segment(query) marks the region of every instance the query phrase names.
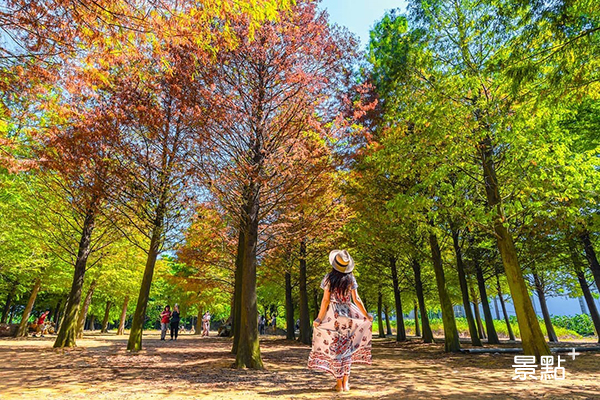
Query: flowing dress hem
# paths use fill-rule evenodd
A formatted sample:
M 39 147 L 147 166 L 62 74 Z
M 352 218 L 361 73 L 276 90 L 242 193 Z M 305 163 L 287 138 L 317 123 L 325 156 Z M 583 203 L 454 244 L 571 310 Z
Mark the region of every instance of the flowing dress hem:
M 318 365 L 314 365 L 314 366 L 309 365 L 308 368 L 314 370 L 319 370 L 321 371 L 330 373 L 334 378 L 339 379 L 333 371 L 329 368 L 325 366 Z M 372 361 L 354 361 L 353 364 L 361 364 L 372 365 Z M 343 376 L 350 375 L 349 373 L 347 374 L 343 374 Z

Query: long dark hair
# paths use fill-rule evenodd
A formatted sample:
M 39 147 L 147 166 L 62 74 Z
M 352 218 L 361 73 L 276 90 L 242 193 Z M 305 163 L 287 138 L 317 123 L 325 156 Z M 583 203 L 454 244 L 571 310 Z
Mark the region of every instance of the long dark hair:
M 336 270 L 332 269 L 330 273 L 328 274 L 326 279 L 329 285 L 329 289 L 331 293 L 336 293 L 342 295 L 346 295 L 351 287 L 352 281 L 352 273 L 343 273 Z

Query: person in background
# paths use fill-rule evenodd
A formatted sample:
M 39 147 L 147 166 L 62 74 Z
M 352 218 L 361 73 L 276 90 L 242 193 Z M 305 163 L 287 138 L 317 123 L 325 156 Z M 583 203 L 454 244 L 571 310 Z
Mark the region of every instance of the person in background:
M 274 334 L 276 332 L 277 318 L 276 314 L 273 314 L 272 321 L 271 320 L 271 325 L 273 329 Z
M 165 341 L 166 332 L 168 328 L 171 316 L 170 306 L 168 304 L 164 309 L 160 316 L 161 318 L 161 339 L 159 339 Z
M 171 340 L 177 340 L 179 330 L 180 314 L 178 304 L 174 304 L 174 309 L 171 315 L 170 328 Z
M 209 336 L 210 322 L 211 315 L 210 314 L 207 310 L 202 319 L 202 326 L 203 328 L 201 337 L 202 336 Z
M 40 337 L 44 337 L 44 334 L 46 327 L 45 321 L 50 311 L 46 309 L 46 311 L 42 313 L 39 317 L 37 321 L 36 331 L 34 335 L 33 334 L 34 338 L 37 334 L 40 334 Z
M 259 334 L 264 334 L 265 332 L 265 326 L 266 320 L 264 316 L 265 315 L 259 315 L 258 322 Z

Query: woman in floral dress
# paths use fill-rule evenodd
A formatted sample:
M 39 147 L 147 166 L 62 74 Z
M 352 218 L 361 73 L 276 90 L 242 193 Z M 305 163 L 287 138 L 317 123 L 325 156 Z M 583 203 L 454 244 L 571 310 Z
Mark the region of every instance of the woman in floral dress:
M 318 318 L 313 322 L 314 328 L 312 350 L 309 356 L 308 367 L 329 372 L 336 378 L 335 391 L 349 391 L 349 378 L 352 364 L 359 363 L 371 364 L 372 315 L 368 314 L 357 292 L 357 283 L 352 271 L 355 263 L 346 250 L 335 250 L 330 253 L 329 259 L 333 269 L 324 278 L 321 284 L 324 293 Z
M 201 336 L 209 336 L 210 322 L 211 316 L 209 312 L 207 310 L 203 317 L 202 322 L 202 332 Z

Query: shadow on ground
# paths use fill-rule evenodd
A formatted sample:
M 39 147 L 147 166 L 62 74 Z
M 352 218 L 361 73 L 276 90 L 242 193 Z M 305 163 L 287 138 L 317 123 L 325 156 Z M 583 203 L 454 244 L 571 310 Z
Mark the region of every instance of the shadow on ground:
M 600 399 L 600 353 L 583 353 L 574 360 L 563 354 L 566 377 L 565 381 L 514 381 L 513 354 L 445 354 L 441 343 L 426 345 L 414 339 L 404 343 L 397 343 L 390 339 L 374 339 L 373 366 L 358 366 L 353 372 L 351 380 L 352 392 L 339 394 L 328 390 L 334 383 L 329 375 L 305 369 L 310 347 L 272 337 L 261 340 L 261 350 L 266 369 L 262 371 L 236 370 L 229 368 L 234 359 L 230 351 L 230 339 L 184 335 L 178 340 L 161 342 L 156 333 L 145 334 L 143 351 L 132 355 L 126 352 L 126 337 L 107 334 L 88 336 L 78 342 L 79 347 L 61 352 L 52 350 L 53 337 L 24 340 L 0 340 L 0 399 L 90 399 L 169 399 L 320 399 L 341 398 L 364 399 L 457 399 Z M 514 343 L 502 346 L 514 347 Z

